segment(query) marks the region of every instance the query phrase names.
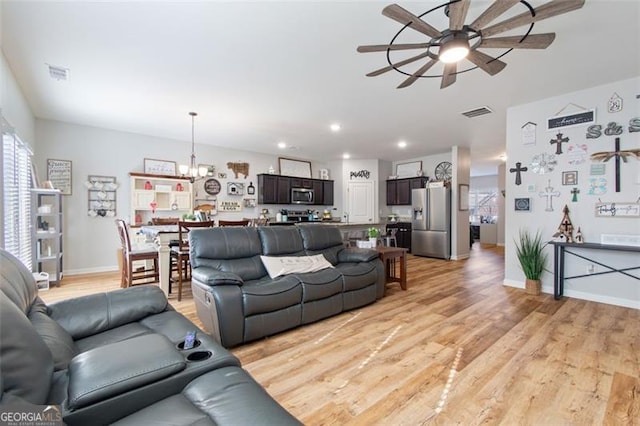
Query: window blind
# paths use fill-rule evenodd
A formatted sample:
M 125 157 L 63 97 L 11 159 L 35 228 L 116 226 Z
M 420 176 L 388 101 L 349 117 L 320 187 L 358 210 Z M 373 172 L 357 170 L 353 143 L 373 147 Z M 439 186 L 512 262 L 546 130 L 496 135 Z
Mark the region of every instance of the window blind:
M 2 144 L 3 208 L 3 247 L 23 262 L 28 268 L 32 270 L 32 255 L 30 222 L 31 218 L 31 202 L 30 198 L 31 178 L 31 161 L 32 153 L 29 147 L 20 140 L 10 127 L 3 125 Z

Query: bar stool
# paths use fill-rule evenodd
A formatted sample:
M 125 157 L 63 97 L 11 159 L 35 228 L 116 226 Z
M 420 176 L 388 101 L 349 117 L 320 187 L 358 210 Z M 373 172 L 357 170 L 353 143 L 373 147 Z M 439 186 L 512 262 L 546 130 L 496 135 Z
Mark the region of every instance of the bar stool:
M 383 238 L 383 245 L 389 247 L 394 246 L 392 247 L 397 247 L 397 243 L 396 234 L 398 230 L 398 228 L 391 228 L 387 230 L 387 234 L 381 238 Z

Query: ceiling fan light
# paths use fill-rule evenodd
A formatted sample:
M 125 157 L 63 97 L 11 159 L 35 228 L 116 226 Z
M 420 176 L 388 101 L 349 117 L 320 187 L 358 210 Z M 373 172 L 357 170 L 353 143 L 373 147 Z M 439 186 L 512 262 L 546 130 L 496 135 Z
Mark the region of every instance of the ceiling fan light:
M 454 63 L 458 62 L 467 57 L 470 50 L 468 40 L 464 39 L 454 39 L 446 43 L 441 47 L 438 58 L 441 61 L 445 63 Z

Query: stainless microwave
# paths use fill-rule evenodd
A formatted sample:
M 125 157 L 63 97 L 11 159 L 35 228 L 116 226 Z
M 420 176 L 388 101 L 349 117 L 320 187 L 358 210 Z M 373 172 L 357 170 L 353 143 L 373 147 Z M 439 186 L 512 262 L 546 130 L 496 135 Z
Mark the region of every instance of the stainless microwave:
M 314 204 L 314 189 L 296 188 L 291 188 L 291 204 Z

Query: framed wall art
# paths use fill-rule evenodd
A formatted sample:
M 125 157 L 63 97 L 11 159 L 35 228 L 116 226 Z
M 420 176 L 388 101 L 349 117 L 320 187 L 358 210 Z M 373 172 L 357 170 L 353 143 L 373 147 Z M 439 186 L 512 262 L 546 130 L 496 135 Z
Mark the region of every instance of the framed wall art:
M 469 209 L 469 185 L 465 184 L 460 184 L 459 187 L 459 198 L 458 202 L 459 210 L 462 211 L 468 211 Z
M 514 201 L 514 210 L 518 212 L 527 212 L 531 211 L 531 207 L 530 198 L 515 198 Z
M 72 195 L 72 161 L 68 160 L 47 159 L 47 181 L 51 182 L 52 188 L 60 190 L 62 195 Z
M 564 171 L 566 172 L 562 172 L 562 185 L 572 185 L 574 186 L 578 184 L 578 172 L 576 171 Z
M 144 173 L 149 174 L 155 175 L 176 176 L 176 170 L 177 170 L 175 161 L 170 161 L 144 158 Z
M 279 157 L 278 162 L 279 160 L 280 175 L 287 176 L 291 176 L 308 178 L 312 178 L 311 167 L 311 162 L 309 161 L 297 160 Z
M 419 176 L 422 169 L 422 161 L 413 161 L 415 162 L 400 163 L 396 165 L 396 175 L 398 178 L 407 177 L 412 177 Z

